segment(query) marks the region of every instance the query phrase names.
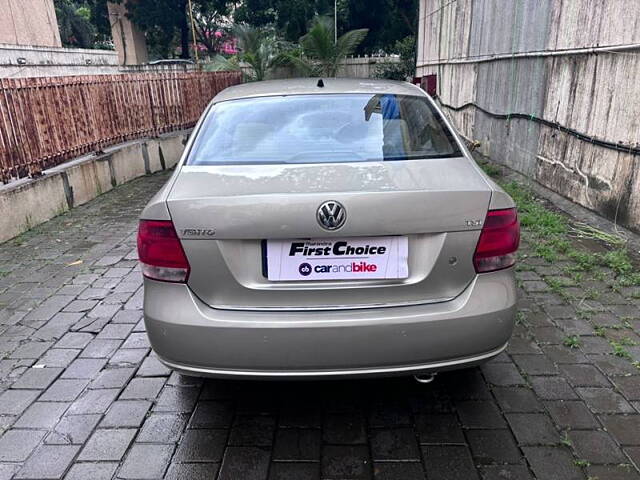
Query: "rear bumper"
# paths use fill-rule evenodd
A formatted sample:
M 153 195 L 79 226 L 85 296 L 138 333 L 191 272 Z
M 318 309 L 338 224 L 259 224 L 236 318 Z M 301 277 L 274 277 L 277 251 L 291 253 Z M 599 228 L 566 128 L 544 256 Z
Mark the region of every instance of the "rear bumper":
M 513 269 L 478 276 L 462 294 L 452 301 L 426 305 L 353 310 L 284 312 L 214 310 L 202 302 L 184 285 L 145 280 L 145 323 L 151 344 L 161 360 L 171 368 L 189 375 L 250 378 L 376 376 L 448 370 L 479 364 L 498 354 L 505 348 L 513 329 L 515 315 L 516 293 Z

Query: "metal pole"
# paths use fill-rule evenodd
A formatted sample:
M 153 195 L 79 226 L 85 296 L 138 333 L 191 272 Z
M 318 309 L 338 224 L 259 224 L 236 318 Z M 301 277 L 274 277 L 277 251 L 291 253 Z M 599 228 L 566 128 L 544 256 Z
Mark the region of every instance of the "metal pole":
M 193 44 L 194 52 L 196 63 L 198 70 L 200 70 L 199 53 L 198 54 L 196 35 L 195 25 L 192 8 L 192 1 L 188 0 L 189 13 L 191 25 Z
M 337 44 L 337 0 L 334 0 L 334 44 Z

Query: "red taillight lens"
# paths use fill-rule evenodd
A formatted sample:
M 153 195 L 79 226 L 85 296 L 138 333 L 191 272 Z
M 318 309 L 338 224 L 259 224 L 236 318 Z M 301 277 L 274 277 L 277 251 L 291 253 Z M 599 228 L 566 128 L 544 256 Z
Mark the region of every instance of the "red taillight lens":
M 474 256 L 474 265 L 477 273 L 483 273 L 503 269 L 514 265 L 516 258 L 515 253 L 518 249 L 520 237 L 520 228 L 516 209 L 489 210 L 481 232 Z
M 189 275 L 190 267 L 183 249 L 174 227 L 171 221 L 140 220 L 137 242 L 139 259 L 141 263 L 143 275 L 151 279 L 172 282 L 186 282 Z

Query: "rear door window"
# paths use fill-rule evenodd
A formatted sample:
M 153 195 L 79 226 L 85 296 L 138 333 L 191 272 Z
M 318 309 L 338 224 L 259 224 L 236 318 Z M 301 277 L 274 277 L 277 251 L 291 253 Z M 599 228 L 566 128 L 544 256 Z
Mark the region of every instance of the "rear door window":
M 448 157 L 461 155 L 453 136 L 428 100 L 424 97 L 381 94 L 372 95 L 358 94 L 325 94 L 321 95 L 298 95 L 242 99 L 222 102 L 211 108 L 199 132 L 187 161 L 187 165 L 282 163 L 305 163 L 387 161 Z

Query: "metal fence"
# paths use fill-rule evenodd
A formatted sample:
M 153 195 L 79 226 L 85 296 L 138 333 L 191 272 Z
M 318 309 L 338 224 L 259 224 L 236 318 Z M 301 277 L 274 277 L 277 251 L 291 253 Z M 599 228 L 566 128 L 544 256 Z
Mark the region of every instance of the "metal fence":
M 222 89 L 241 82 L 241 74 L 237 72 L 186 72 L 180 73 L 102 75 L 42 78 L 0 79 L 0 181 L 5 182 L 18 178 L 38 175 L 44 170 L 80 155 L 100 150 L 107 146 L 145 136 L 156 136 L 165 132 L 187 128 L 193 126 L 210 100 Z

